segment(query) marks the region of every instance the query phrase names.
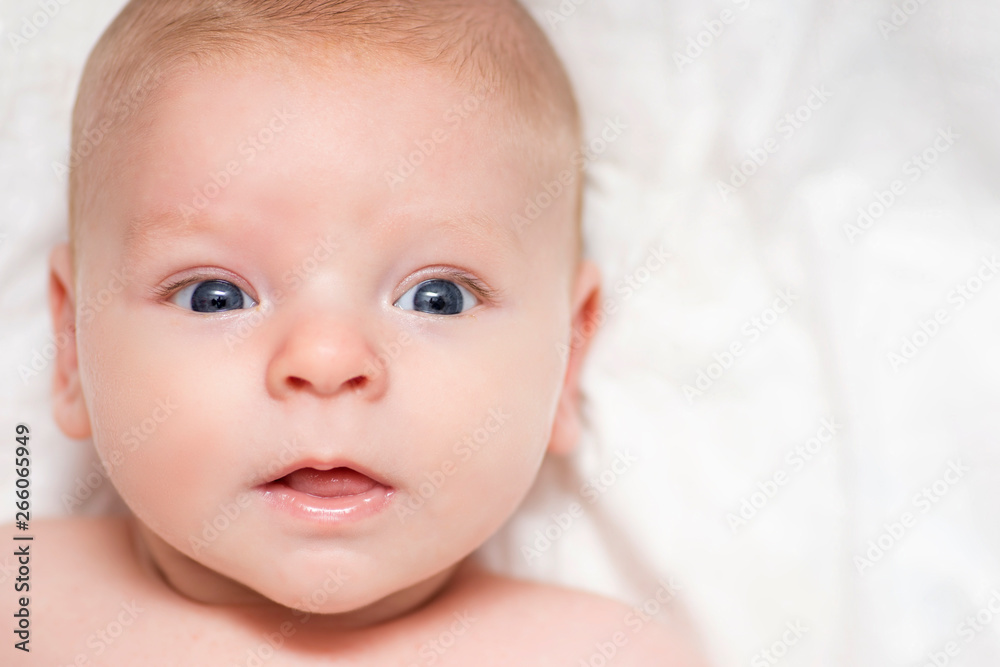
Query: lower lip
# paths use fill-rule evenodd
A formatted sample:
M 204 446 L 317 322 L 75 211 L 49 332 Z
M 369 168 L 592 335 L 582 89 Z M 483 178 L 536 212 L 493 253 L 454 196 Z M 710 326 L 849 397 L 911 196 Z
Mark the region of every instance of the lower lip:
M 379 484 L 363 493 L 353 495 L 325 497 L 308 494 L 291 488 L 284 484 L 272 482 L 255 488 L 266 502 L 281 512 L 306 521 L 325 524 L 338 524 L 353 523 L 378 514 L 388 505 L 394 493 L 394 489 Z

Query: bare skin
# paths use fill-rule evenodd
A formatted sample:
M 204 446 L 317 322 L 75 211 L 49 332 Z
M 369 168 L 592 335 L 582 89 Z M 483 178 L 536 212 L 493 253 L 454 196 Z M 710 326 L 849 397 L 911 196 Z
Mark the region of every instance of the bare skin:
M 32 654 L 15 654 L 13 665 L 379 665 L 601 665 L 601 648 L 614 651 L 614 665 L 700 665 L 683 634 L 653 623 L 629 627 L 629 607 L 594 595 L 492 576 L 465 561 L 518 509 L 546 456 L 571 452 L 579 436 L 578 376 L 590 333 L 601 302 L 599 270 L 590 261 L 569 267 L 573 198 L 560 197 L 525 229 L 510 220 L 556 176 L 538 173 L 516 147 L 493 141 L 494 122 L 485 110 L 448 124 L 449 111 L 469 103 L 471 95 L 440 72 L 416 66 L 370 72 L 343 62 L 323 74 L 275 59 L 254 68 L 193 69 L 166 80 L 162 99 L 145 110 L 144 123 L 106 161 L 117 187 L 104 189 L 78 239 L 75 276 L 64 245 L 51 253 L 50 303 L 55 328 L 74 336 L 59 352 L 54 379 L 54 417 L 67 437 L 92 440 L 109 478 L 135 517 L 32 521 Z M 368 476 L 388 509 L 341 520 L 273 505 L 261 488 L 295 471 L 344 469 Z M 414 295 L 431 278 L 466 290 L 471 302 L 449 314 L 417 312 Z M 211 282 L 247 296 L 231 309 L 195 313 L 193 289 Z M 447 129 L 450 133 L 403 183 L 386 182 L 405 154 Z M 346 577 L 312 607 L 299 602 L 325 589 L 325 576 Z M 210 537 L 205 531 L 222 519 L 226 526 Z
M 274 667 L 324 665 L 366 665 L 402 667 L 418 665 L 584 665 L 620 632 L 613 662 L 616 666 L 704 665 L 689 639 L 654 620 L 636 629 L 623 622 L 631 610 L 626 605 L 586 593 L 505 578 L 487 572 L 471 560 L 464 561 L 444 587 L 421 608 L 387 622 L 349 630 L 330 630 L 324 617 L 268 605 L 205 605 L 178 594 L 162 577 L 138 539 L 136 523 L 130 516 L 33 521 L 32 582 L 32 638 L 30 655 L 4 647 L 12 665 L 144 665 L 268 665 Z M 5 611 L 12 614 L 13 600 L 5 595 Z M 72 567 L 63 557 L 72 552 Z

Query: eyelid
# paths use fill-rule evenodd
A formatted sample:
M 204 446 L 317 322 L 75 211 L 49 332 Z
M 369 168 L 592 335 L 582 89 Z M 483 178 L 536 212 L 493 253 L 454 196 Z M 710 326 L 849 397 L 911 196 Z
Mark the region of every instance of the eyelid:
M 403 293 L 415 286 L 427 281 L 437 279 L 446 279 L 461 283 L 475 294 L 480 301 L 493 303 L 502 295 L 502 291 L 491 288 L 475 276 L 461 269 L 445 267 L 423 271 L 412 281 L 406 281 L 411 283 Z
M 430 269 L 421 273 L 403 293 L 422 282 L 434 279 L 447 279 L 462 283 L 469 289 L 482 301 L 493 303 L 503 295 L 503 291 L 491 288 L 475 276 L 463 270 L 449 267 L 442 267 L 437 269 Z M 153 288 L 154 293 L 161 299 L 168 298 L 177 291 L 194 283 L 210 280 L 226 280 L 236 285 L 250 296 L 257 305 L 261 302 L 242 281 L 234 275 L 222 270 L 209 271 L 202 270 L 173 281 L 166 285 Z
M 169 298 L 178 291 L 192 284 L 212 280 L 222 280 L 234 284 L 253 300 L 254 306 L 259 305 L 260 301 L 243 281 L 231 273 L 220 270 L 211 271 L 201 270 L 194 273 L 173 281 L 166 285 L 153 288 L 154 293 L 162 299 Z

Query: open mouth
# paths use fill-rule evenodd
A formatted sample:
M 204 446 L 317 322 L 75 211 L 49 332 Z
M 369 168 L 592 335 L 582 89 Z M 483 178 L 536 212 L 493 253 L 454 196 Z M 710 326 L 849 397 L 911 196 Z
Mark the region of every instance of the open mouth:
M 376 514 L 387 505 L 394 492 L 393 488 L 366 473 L 346 464 L 324 469 L 312 466 L 299 464 L 271 481 L 260 485 L 256 489 L 270 505 L 282 512 L 301 519 L 328 524 L 359 520 Z
M 291 489 L 306 494 L 322 498 L 353 496 L 366 493 L 380 484 L 369 476 L 348 467 L 338 467 L 327 470 L 321 470 L 311 467 L 302 467 L 275 480 L 273 484 L 284 485 Z

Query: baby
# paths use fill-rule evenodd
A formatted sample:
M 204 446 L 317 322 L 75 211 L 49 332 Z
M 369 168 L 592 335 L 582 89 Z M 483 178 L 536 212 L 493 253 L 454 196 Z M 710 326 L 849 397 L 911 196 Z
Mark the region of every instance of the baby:
M 74 112 L 69 241 L 51 252 L 50 305 L 55 328 L 74 337 L 59 353 L 54 383 L 55 419 L 69 438 L 92 438 L 108 477 L 132 513 L 127 517 L 33 521 L 32 642 L 5 664 L 50 666 L 269 665 L 702 665 L 686 638 L 654 621 L 635 634 L 625 624 L 631 608 L 599 596 L 501 577 L 483 570 L 469 558 L 512 514 L 530 489 L 546 453 L 566 454 L 579 435 L 578 377 L 600 304 L 600 275 L 580 253 L 580 122 L 569 79 L 543 33 L 513 0 L 132 0 L 105 33 L 87 62 Z

